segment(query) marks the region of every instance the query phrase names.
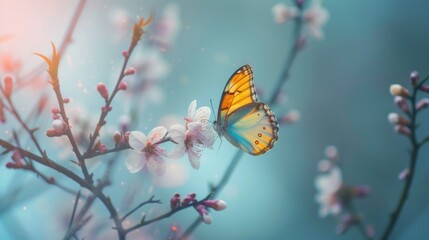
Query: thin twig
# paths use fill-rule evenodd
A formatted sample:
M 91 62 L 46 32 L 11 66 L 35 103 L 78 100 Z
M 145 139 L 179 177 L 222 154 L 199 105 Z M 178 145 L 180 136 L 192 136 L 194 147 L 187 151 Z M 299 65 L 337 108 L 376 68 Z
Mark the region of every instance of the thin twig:
M 125 231 L 127 234 L 137 229 L 142 227 L 153 223 L 169 217 L 175 214 L 176 213 L 181 211 L 190 207 L 194 207 L 200 204 L 203 204 L 203 202 L 211 198 L 212 198 L 212 193 L 210 193 L 203 199 L 197 202 L 187 205 L 178 207 L 178 208 L 170 210 L 171 211 L 166 212 L 166 213 L 152 219 L 146 221 L 145 219 L 145 215 L 142 219 L 141 222 L 125 230 Z
M 126 214 L 121 218 L 122 223 L 126 218 L 139 209 L 144 206 L 148 204 L 152 204 L 155 203 L 160 204 L 162 203 L 161 200 L 154 200 L 155 195 L 151 196 L 149 200 L 146 201 L 141 203 Z
M 76 196 L 73 208 L 72 213 L 68 227 L 67 232 L 66 236 L 70 231 L 75 217 L 75 215 L 77 208 L 81 193 L 81 191 L 79 190 Z
M 397 205 L 391 214 L 390 219 L 384 231 L 381 240 L 388 240 L 397 222 L 402 211 L 409 194 L 413 181 L 415 173 L 415 169 L 418 158 L 419 153 L 421 146 L 425 143 L 427 138 L 423 139 L 420 143 L 417 139 L 416 130 L 416 121 L 418 111 L 416 108 L 417 98 L 417 94 L 421 86 L 429 79 L 429 74 L 416 86 L 413 89 L 412 95 L 409 99 L 411 106 L 410 119 L 410 123 L 409 128 L 411 132 L 409 139 L 412 147 L 410 155 L 409 174 L 406 179 L 402 192 L 398 201 Z

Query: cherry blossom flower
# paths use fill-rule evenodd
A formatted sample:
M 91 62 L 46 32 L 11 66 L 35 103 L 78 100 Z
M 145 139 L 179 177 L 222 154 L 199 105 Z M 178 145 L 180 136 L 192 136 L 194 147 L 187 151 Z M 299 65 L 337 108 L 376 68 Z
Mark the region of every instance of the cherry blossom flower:
M 212 148 L 216 136 L 213 128 L 207 124 L 210 117 L 211 112 L 208 107 L 201 107 L 197 109 L 197 104 L 195 99 L 190 104 L 188 110 L 188 116 L 185 117 L 186 125 L 184 126 L 180 124 L 175 124 L 170 127 L 170 136 L 176 145 L 170 153 L 170 157 L 179 158 L 186 154 L 188 155 L 191 165 L 194 169 L 199 169 L 202 149 L 206 147 Z
M 329 12 L 326 8 L 321 5 L 321 0 L 313 0 L 312 3 L 311 7 L 306 10 L 303 14 L 304 21 L 308 24 L 307 25 L 308 29 L 311 35 L 317 39 L 322 39 L 324 36 L 322 29 L 328 20 L 329 18 Z
M 134 153 L 130 154 L 125 161 L 127 169 L 132 173 L 135 173 L 139 171 L 146 165 L 148 169 L 152 174 L 162 175 L 165 171 L 165 162 L 163 159 L 163 157 L 167 156 L 165 149 L 162 148 L 157 144 L 164 139 L 167 134 L 167 128 L 160 126 L 155 128 L 146 136 L 144 133 L 136 131 L 132 131 L 129 136 L 129 143 L 130 147 L 134 150 Z
M 200 163 L 201 152 L 203 148 L 207 147 L 211 148 L 215 140 L 215 135 L 213 129 L 209 127 L 204 125 L 200 122 L 189 122 L 186 127 L 179 124 L 175 124 L 170 127 L 170 138 L 177 143 L 173 150 L 170 152 L 170 156 L 173 157 L 178 158 L 182 156 L 187 153 L 191 166 L 195 169 L 199 169 Z
M 316 178 L 315 185 L 319 192 L 316 196 L 316 200 L 320 205 L 320 209 L 319 214 L 321 217 L 325 217 L 329 215 L 329 214 L 336 215 L 340 213 L 342 207 L 341 205 L 341 201 L 337 195 L 338 191 L 342 188 L 342 178 L 340 169 L 338 167 L 334 167 L 329 173 L 320 175 Z
M 272 9 L 272 13 L 276 22 L 276 23 L 281 24 L 288 22 L 289 20 L 294 18 L 297 14 L 297 10 L 295 7 L 291 7 L 286 5 L 282 3 L 277 3 L 279 4 L 275 4 Z
M 200 122 L 203 124 L 207 124 L 210 118 L 211 112 L 210 108 L 206 107 L 201 107 L 197 109 L 196 110 L 197 104 L 196 100 L 193 100 L 190 104 L 188 110 L 188 115 L 185 119 L 188 123 L 191 122 Z

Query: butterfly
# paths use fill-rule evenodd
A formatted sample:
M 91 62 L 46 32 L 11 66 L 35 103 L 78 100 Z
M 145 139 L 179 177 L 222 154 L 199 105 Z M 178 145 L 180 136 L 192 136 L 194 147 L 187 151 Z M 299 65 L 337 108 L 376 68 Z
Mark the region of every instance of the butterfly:
M 250 65 L 244 65 L 233 73 L 226 85 L 222 94 L 218 110 L 217 120 L 213 123 L 215 129 L 220 136 L 224 136 L 231 144 L 252 155 L 259 155 L 264 153 L 271 149 L 278 138 L 278 123 L 273 113 L 270 109 L 268 105 L 257 100 L 256 91 L 253 80 L 253 73 Z

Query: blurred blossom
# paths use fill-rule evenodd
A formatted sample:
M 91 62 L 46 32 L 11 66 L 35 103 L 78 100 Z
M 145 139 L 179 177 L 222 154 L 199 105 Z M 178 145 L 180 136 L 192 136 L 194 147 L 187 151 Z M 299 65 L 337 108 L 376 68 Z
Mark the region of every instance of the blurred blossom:
M 410 76 L 411 84 L 414 86 L 412 87 L 416 87 L 418 85 L 420 78 L 420 76 L 418 72 L 417 71 L 412 71 L 414 72 L 411 72 Z
M 337 147 L 336 147 L 332 145 L 327 147 L 326 147 L 325 151 L 325 155 L 328 159 L 333 160 L 337 160 L 338 158 L 338 151 Z
M 300 112 L 298 110 L 294 109 L 292 110 L 291 110 L 282 116 L 279 121 L 279 124 L 294 123 L 298 121 L 299 121 L 300 117 Z
M 316 179 L 315 182 L 316 187 L 319 192 L 316 196 L 316 200 L 320 205 L 319 215 L 322 217 L 326 217 L 330 214 L 335 215 L 339 214 L 342 208 L 340 199 L 338 198 L 337 194 L 340 189 L 342 185 L 342 178 L 340 169 L 338 167 L 334 167 L 329 173 L 319 175 Z
M 319 161 L 318 166 L 318 170 L 321 172 L 327 172 L 331 170 L 334 165 L 331 161 L 326 159 L 321 159 L 323 160 Z
M 419 101 L 416 105 L 416 109 L 419 110 L 423 109 L 428 107 L 429 103 L 429 99 L 428 98 L 424 98 L 420 100 Z
M 398 176 L 399 180 L 404 180 L 409 177 L 410 172 L 408 168 L 403 169 L 401 172 L 400 172 Z
M 336 229 L 337 234 L 342 234 L 346 233 L 349 228 L 355 223 L 356 223 L 357 219 L 352 215 L 348 214 L 345 214 L 340 217 L 340 222 L 337 227 L 337 231 Z
M 21 61 L 17 59 L 10 54 L 8 53 L 4 53 L 6 54 L 0 54 L 0 63 L 1 69 L 3 72 L 10 73 L 17 73 L 21 69 L 22 65 Z
M 166 168 L 165 172 L 162 176 L 154 175 L 152 176 L 153 184 L 158 187 L 167 188 L 173 188 L 183 186 L 187 181 L 189 177 L 189 173 L 188 168 L 187 168 L 180 163 L 176 162 L 169 162 L 167 163 L 166 164 Z
M 409 91 L 404 87 L 398 84 L 394 84 L 390 86 L 390 93 L 394 96 L 400 96 L 406 98 L 409 96 Z
M 394 129 L 396 132 L 406 136 L 410 136 L 411 135 L 411 131 L 408 127 L 401 125 L 395 125 Z
M 180 29 L 181 25 L 180 15 L 180 11 L 179 7 L 175 4 L 168 4 L 165 8 L 160 18 L 152 25 L 153 34 L 150 38 L 152 44 L 159 46 L 163 50 L 169 49 L 173 43 Z
M 402 116 L 396 113 L 390 113 L 388 116 L 388 121 L 392 124 L 404 125 L 408 125 L 409 123 L 409 121 Z
M 149 171 L 153 174 L 161 175 L 165 173 L 166 167 L 165 161 L 162 158 L 167 156 L 166 151 L 162 147 L 158 146 L 158 143 L 163 140 L 167 133 L 167 128 L 160 126 L 151 130 L 147 137 L 144 133 L 136 131 L 132 131 L 129 136 L 129 143 L 130 147 L 135 151 L 127 157 L 125 162 L 127 168 L 131 173 L 135 173 L 141 170 L 146 165 Z
M 287 22 L 297 16 L 297 10 L 295 7 L 289 6 L 283 3 L 277 3 L 279 4 L 275 4 L 272 8 L 272 13 L 274 17 L 275 22 L 279 24 L 287 23 Z
M 405 98 L 400 96 L 395 96 L 394 99 L 395 104 L 404 112 L 406 113 L 409 112 L 409 108 L 407 102 Z
M 110 12 L 110 21 L 116 31 L 116 34 L 111 35 L 117 37 L 116 41 L 117 40 L 121 40 L 126 37 L 130 28 L 131 24 L 131 19 L 127 11 L 123 9 L 119 9 L 117 8 Z
M 317 39 L 322 39 L 324 36 L 322 29 L 328 20 L 329 18 L 329 12 L 326 8 L 321 5 L 321 0 L 313 0 L 311 5 L 303 14 L 304 21 L 308 24 L 307 25 L 308 29 L 311 35 Z

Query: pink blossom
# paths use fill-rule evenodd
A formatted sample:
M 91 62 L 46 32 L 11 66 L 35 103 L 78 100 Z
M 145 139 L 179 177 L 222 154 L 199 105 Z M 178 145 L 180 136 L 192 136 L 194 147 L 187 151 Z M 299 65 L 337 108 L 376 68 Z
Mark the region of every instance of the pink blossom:
M 320 205 L 320 209 L 319 214 L 321 217 L 325 217 L 330 214 L 335 215 L 339 214 L 341 210 L 342 206 L 341 207 L 341 202 L 337 195 L 338 192 L 342 186 L 342 178 L 340 169 L 338 167 L 334 167 L 329 173 L 320 175 L 316 178 L 315 183 L 316 187 L 319 192 L 316 196 L 316 200 Z
M 329 12 L 326 8 L 321 5 L 321 0 L 313 0 L 311 5 L 309 9 L 306 10 L 303 14 L 303 15 L 304 20 L 307 24 L 308 29 L 311 35 L 317 39 L 322 39 L 324 36 L 322 29 L 328 20 L 329 18 Z
M 161 16 L 154 24 L 154 34 L 151 38 L 151 42 L 159 47 L 163 50 L 167 49 L 171 46 L 175 39 L 180 29 L 181 25 L 180 14 L 180 10 L 178 6 L 174 4 L 168 4 L 164 10 Z
M 297 14 L 297 10 L 295 7 L 291 7 L 286 5 L 282 3 L 277 3 L 279 4 L 275 4 L 272 8 L 272 13 L 274 17 L 275 22 L 279 24 L 287 23 L 289 20 L 294 18 Z
M 211 148 L 215 140 L 215 134 L 212 128 L 204 125 L 200 122 L 191 122 L 187 124 L 187 127 L 179 124 L 175 124 L 170 127 L 170 136 L 173 141 L 177 143 L 173 149 L 170 153 L 170 156 L 174 158 L 179 158 L 185 154 L 187 154 L 192 167 L 195 169 L 199 169 L 200 163 L 200 159 L 203 148 L 207 147 Z
M 202 124 L 206 124 L 208 123 L 210 118 L 211 112 L 210 108 L 209 108 L 205 106 L 197 109 L 197 104 L 196 100 L 193 100 L 190 104 L 188 108 L 188 116 L 184 119 L 188 122 L 201 122 Z
M 167 155 L 165 149 L 161 148 L 158 144 L 161 140 L 163 140 L 167 133 L 167 128 L 160 126 L 155 128 L 146 136 L 143 132 L 133 131 L 129 134 L 129 139 L 128 141 L 130 146 L 134 151 L 134 153 L 130 154 L 127 158 L 125 162 L 128 170 L 132 173 L 140 171 L 145 165 L 152 174 L 163 175 L 166 169 L 165 161 L 162 159 Z

